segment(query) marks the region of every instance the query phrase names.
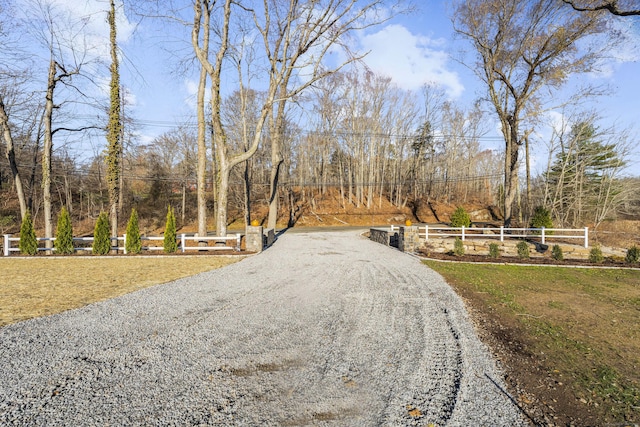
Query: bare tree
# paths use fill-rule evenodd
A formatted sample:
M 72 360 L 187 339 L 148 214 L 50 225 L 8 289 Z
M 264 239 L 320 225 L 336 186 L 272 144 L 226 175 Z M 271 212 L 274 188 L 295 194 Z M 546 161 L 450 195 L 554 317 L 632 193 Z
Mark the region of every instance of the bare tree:
M 299 94 L 319 80 L 339 70 L 363 56 L 352 55 L 344 40 L 353 31 L 375 25 L 383 21 L 377 13 L 384 6 L 384 2 L 377 0 L 362 3 L 356 0 L 309 1 L 290 0 L 285 2 L 277 0 L 266 0 L 260 14 L 253 12 L 255 24 L 261 34 L 270 69 L 270 85 L 276 85 L 277 97 L 269 118 L 269 131 L 271 142 L 271 165 L 268 227 L 275 228 L 278 214 L 278 199 L 277 190 L 281 167 L 284 161 L 283 144 L 282 140 L 288 101 Z M 343 47 L 347 55 L 347 59 L 335 67 L 327 68 L 323 65 L 328 52 L 335 47 Z
M 27 204 L 22 179 L 16 159 L 16 149 L 12 132 L 9 114 L 12 102 L 18 95 L 17 91 L 21 89 L 21 83 L 29 78 L 27 70 L 20 70 L 12 65 L 19 61 L 20 51 L 16 37 L 20 30 L 15 21 L 9 18 L 11 11 L 8 4 L 0 3 L 0 37 L 3 41 L 0 51 L 0 134 L 5 143 L 5 155 L 9 163 L 13 184 L 19 201 L 21 218 L 25 216 L 27 209 Z
M 4 91 L 0 91 L 0 128 L 5 144 L 6 157 L 9 163 L 13 181 L 20 207 L 21 218 L 24 219 L 27 211 L 27 204 L 21 178 L 16 160 L 15 147 L 8 115 L 6 109 L 4 99 Z
M 539 113 L 545 95 L 562 86 L 571 74 L 592 71 L 605 47 L 592 45 L 577 47 L 578 42 L 600 31 L 600 22 L 593 13 L 574 14 L 559 0 L 537 0 L 524 3 L 517 0 L 462 0 L 457 2 L 453 20 L 456 32 L 469 40 L 477 53 L 477 62 L 472 67 L 487 87 L 488 100 L 496 111 L 505 143 L 504 194 L 505 225 L 510 225 L 512 220 L 512 208 L 517 192 L 519 161 L 519 152 L 526 140 L 522 127 L 523 122 Z

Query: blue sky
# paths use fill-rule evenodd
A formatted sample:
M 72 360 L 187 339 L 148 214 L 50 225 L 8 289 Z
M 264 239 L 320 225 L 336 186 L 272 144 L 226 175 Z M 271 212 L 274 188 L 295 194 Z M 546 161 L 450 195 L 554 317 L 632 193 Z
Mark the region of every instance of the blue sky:
M 424 83 L 434 84 L 444 89 L 450 98 L 465 106 L 471 105 L 484 92 L 475 74 L 453 59 L 467 45 L 455 36 L 447 9 L 448 1 L 426 0 L 418 3 L 416 12 L 398 17 L 355 37 L 361 51 L 371 51 L 364 60 L 373 71 L 390 76 L 398 86 L 408 90 L 419 90 Z M 140 122 L 139 134 L 144 143 L 181 123 L 193 119 L 193 97 L 195 89 L 195 74 L 190 76 L 175 74 L 175 56 L 189 53 L 189 31 L 180 32 L 177 28 L 157 28 L 157 22 L 148 19 L 135 26 L 135 19 L 119 18 L 119 41 L 126 58 L 122 65 L 122 83 L 128 88 L 131 105 L 127 111 Z M 594 100 L 590 106 L 599 110 L 604 119 L 602 126 L 633 127 L 634 134 L 640 130 L 636 124 L 640 115 L 640 42 L 633 44 L 629 43 L 618 55 L 622 60 L 610 63 L 607 72 L 596 76 L 579 76 L 598 84 L 607 84 L 615 90 L 611 95 Z M 105 55 L 107 28 L 104 15 L 107 3 L 100 0 L 51 0 L 78 16 L 89 16 L 90 29 L 95 33 L 96 53 Z M 640 18 L 626 18 L 620 22 L 626 32 L 634 32 L 636 40 L 640 40 Z M 538 171 L 546 159 L 542 143 L 533 149 Z M 640 176 L 640 154 L 635 154 L 634 164 L 627 169 L 629 174 Z M 490 138 L 484 141 L 485 148 L 501 149 L 501 142 Z M 538 137 L 544 139 L 549 130 L 541 129 Z M 190 9 L 185 9 L 185 16 L 190 20 Z M 493 124 L 492 132 L 497 136 L 497 125 Z

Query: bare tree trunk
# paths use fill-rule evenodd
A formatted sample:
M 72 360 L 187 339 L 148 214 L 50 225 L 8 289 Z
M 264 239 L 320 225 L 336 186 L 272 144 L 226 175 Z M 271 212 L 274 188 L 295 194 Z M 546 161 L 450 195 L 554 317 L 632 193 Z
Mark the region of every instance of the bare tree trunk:
M 226 236 L 227 232 L 227 219 L 228 191 L 230 172 L 230 168 L 226 165 L 221 164 L 219 167 L 217 179 L 217 186 L 221 191 L 218 192 L 216 220 L 216 234 L 219 236 Z
M 14 145 L 10 128 L 8 116 L 7 116 L 3 100 L 0 93 L 0 127 L 6 146 L 6 157 L 10 166 L 11 172 L 20 206 L 21 219 L 24 219 L 27 211 L 27 205 L 22 183 L 15 157 Z
M 244 218 L 245 226 L 249 226 L 251 223 L 251 197 L 250 174 L 250 162 L 245 160 L 244 165 L 243 177 L 244 197 Z
M 206 134 L 205 109 L 205 94 L 207 74 L 203 66 L 200 72 L 200 76 L 197 97 L 197 143 L 198 147 L 197 156 L 197 210 L 198 236 L 207 236 L 207 226 L 206 179 L 207 175 L 206 171 L 207 159 Z M 205 40 L 209 39 L 205 34 Z M 209 15 L 204 16 L 206 20 Z

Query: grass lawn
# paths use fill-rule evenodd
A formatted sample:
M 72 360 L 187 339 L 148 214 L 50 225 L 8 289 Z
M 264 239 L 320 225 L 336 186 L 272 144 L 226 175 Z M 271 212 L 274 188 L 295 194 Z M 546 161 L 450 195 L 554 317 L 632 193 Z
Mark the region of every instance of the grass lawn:
M 538 399 L 560 412 L 590 413 L 597 424 L 640 422 L 640 271 L 628 269 L 585 269 L 550 267 L 453 263 L 425 261 L 427 265 L 440 273 L 472 307 L 491 334 L 507 348 L 515 362 L 523 372 L 516 372 L 527 386 L 540 389 Z
M 24 258 L 10 257 L 0 258 L 0 276 L 2 280 L 0 287 L 0 326 L 36 317 L 57 313 L 121 295 L 147 287 L 218 268 L 239 261 L 241 257 L 203 256 L 114 257 L 47 257 L 43 256 Z

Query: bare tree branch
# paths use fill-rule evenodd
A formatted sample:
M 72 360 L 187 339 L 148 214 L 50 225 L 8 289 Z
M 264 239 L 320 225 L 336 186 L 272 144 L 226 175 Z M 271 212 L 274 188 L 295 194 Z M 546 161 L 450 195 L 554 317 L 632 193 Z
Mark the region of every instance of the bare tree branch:
M 581 12 L 592 12 L 605 10 L 614 15 L 623 17 L 628 16 L 640 16 L 640 9 L 635 9 L 623 10 L 619 8 L 617 0 L 610 0 L 599 3 L 590 3 L 590 5 L 579 6 L 575 0 L 563 0 L 564 3 L 569 5 L 575 10 Z

